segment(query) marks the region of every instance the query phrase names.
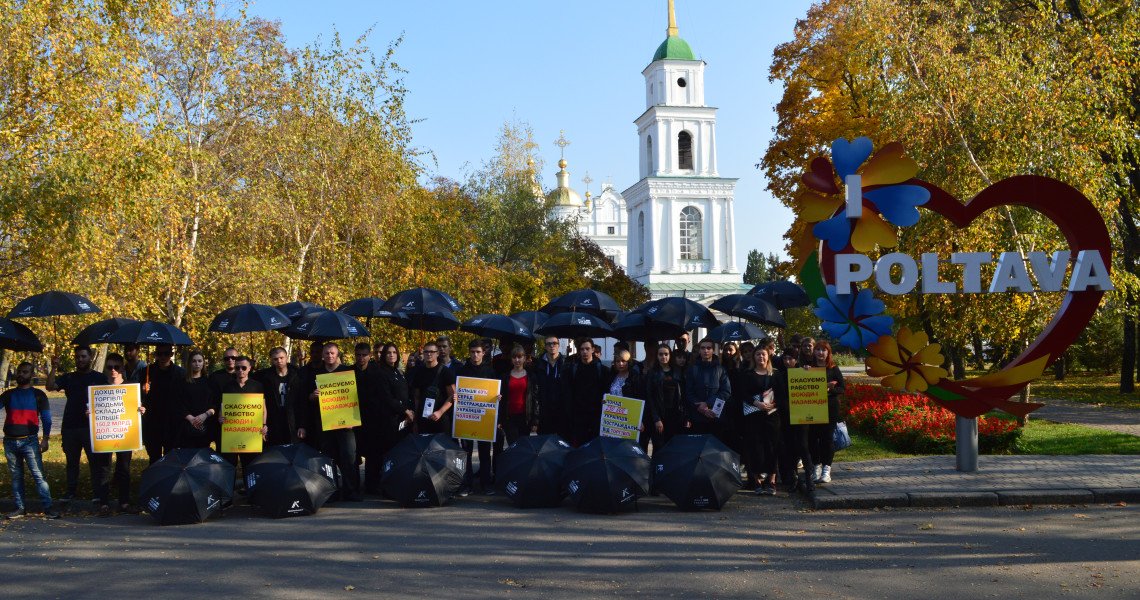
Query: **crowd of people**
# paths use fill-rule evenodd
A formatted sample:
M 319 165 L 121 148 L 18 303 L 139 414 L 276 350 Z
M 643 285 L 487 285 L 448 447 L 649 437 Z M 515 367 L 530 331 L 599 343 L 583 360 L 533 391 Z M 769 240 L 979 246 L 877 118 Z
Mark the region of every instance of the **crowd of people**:
M 220 368 L 209 373 L 202 351 L 188 350 L 182 366 L 175 364 L 173 346 L 157 345 L 150 364 L 140 359 L 139 345 L 129 344 L 105 357 L 103 372 L 93 371 L 90 347 L 74 348 L 75 371 L 58 374 L 59 360 L 53 359 L 46 383 L 48 391 L 63 390 L 66 400 L 60 432 L 66 467 L 65 501 L 76 497 L 82 454 L 86 454 L 94 501 L 101 516 L 139 512 L 130 502 L 132 452 L 93 453 L 87 415 L 89 386 L 139 382 L 142 394 L 143 444 L 150 464 L 175 448 L 220 448 L 223 393 L 263 394 L 265 399 L 261 433 L 266 446 L 306 443 L 329 456 L 337 467 L 338 501 L 359 502 L 365 493 L 379 494 L 383 456 L 410 432 L 451 434 L 457 376 L 500 380 L 498 431 L 495 442 L 460 440 L 467 452 L 479 455 L 477 472 L 469 461 L 462 496 L 475 491 L 492 495 L 496 456 L 522 435 L 557 434 L 576 448 L 598 436 L 605 394 L 645 400 L 639 443 L 647 451 L 661 447 L 678 434 L 711 434 L 741 455 L 747 475 L 746 488 L 770 496 L 781 482 L 789 492 L 814 490 L 814 484 L 830 482 L 833 438 L 844 381 L 828 343 L 795 335 L 781 352 L 772 339 L 719 345 L 705 338 L 690 352 L 687 333 L 671 343 L 646 344 L 646 359 L 636 361 L 627 342 L 616 342 L 611 365 L 604 366 L 592 339 L 580 338 L 563 354 L 560 338 L 546 337 L 541 355 L 523 344 L 494 355 L 492 339 L 470 341 L 465 361 L 454 355 L 450 338 L 442 336 L 405 357 L 394 343 L 355 344 L 349 365 L 337 343 L 312 342 L 305 364 L 297 364 L 282 346 L 269 352 L 269 366 L 255 371 L 255 362 L 232 347 L 224 351 Z M 41 454 L 47 450 L 52 418 L 45 394 L 32 386 L 32 365 L 24 362 L 16 369 L 16 387 L 0 394 L 0 405 L 5 411 L 5 448 L 18 510 L 8 518 L 24 516 L 24 464 L 31 470 L 45 514 L 57 518 L 43 473 Z M 324 430 L 321 420 L 317 374 L 354 371 L 362 423 L 359 427 Z M 787 369 L 796 367 L 826 370 L 829 422 L 807 425 L 790 423 Z M 243 470 L 255 453 L 223 454 Z

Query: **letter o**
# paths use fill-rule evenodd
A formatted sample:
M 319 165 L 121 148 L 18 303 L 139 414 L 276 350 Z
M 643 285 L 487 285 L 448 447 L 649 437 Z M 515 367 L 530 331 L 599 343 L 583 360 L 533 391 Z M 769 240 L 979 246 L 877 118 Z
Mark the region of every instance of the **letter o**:
M 891 253 L 883 256 L 876 262 L 874 270 L 876 283 L 881 290 L 892 295 L 902 295 L 913 291 L 917 284 L 919 271 L 916 261 L 911 257 L 902 253 Z M 895 265 L 900 266 L 901 276 L 897 283 L 891 280 L 890 270 Z

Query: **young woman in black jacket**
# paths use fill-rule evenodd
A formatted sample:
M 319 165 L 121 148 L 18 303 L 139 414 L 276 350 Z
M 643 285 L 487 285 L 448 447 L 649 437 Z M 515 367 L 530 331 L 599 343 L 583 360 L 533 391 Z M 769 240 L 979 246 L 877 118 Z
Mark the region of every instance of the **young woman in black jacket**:
M 777 377 L 772 370 L 766 348 L 753 352 L 752 368 L 740 371 L 733 391 L 742 412 L 740 426 L 744 451 L 743 459 L 747 468 L 750 481 L 756 480 L 761 473 L 765 475 L 764 481 L 756 481 L 759 494 L 775 495 L 775 489 L 780 423 L 776 402 Z
M 831 481 L 831 467 L 834 455 L 834 428 L 840 420 L 839 396 L 843 394 L 845 390 L 843 375 L 833 359 L 831 345 L 826 341 L 819 341 L 813 346 L 814 362 L 813 368 L 826 370 L 829 423 L 814 424 L 809 426 L 809 445 L 815 466 L 814 481 L 820 483 L 827 483 Z
M 668 344 L 660 344 L 656 350 L 656 360 L 654 366 L 647 374 L 645 380 L 646 398 L 647 404 L 652 406 L 660 419 L 653 424 L 652 432 L 656 432 L 660 439 L 660 445 L 654 440 L 655 451 L 667 444 L 674 436 L 686 432 L 691 425 L 691 420 L 688 412 L 689 408 L 684 396 L 685 384 L 683 366 L 678 366 Z
M 646 400 L 645 390 L 641 376 L 631 368 L 631 353 L 627 350 L 620 350 L 615 353 L 610 372 L 606 376 L 604 388 L 606 393 L 627 398 Z M 639 444 L 643 450 L 647 449 L 652 438 L 656 438 L 658 445 L 660 439 L 657 435 L 657 424 L 661 421 L 656 409 L 651 402 L 645 402 L 640 429 Z

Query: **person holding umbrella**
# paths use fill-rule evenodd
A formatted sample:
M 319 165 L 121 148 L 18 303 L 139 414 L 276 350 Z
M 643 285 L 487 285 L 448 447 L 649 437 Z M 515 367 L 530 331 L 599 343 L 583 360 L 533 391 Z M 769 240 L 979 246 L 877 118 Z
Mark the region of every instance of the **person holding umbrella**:
M 145 369 L 143 389 L 144 397 L 143 403 L 147 410 L 143 417 L 143 440 L 151 465 L 176 446 L 175 429 L 179 387 L 185 378 L 184 370 L 173 363 L 173 346 L 169 344 L 158 344 L 155 349 L 155 362 Z
M 568 365 L 563 384 L 563 402 L 568 408 L 570 419 L 570 442 L 573 447 L 578 447 L 598 437 L 603 404 L 603 397 L 606 392 L 606 381 L 601 362 L 595 359 L 594 346 L 591 339 L 583 337 L 576 341 L 577 360 Z
M 265 391 L 266 406 L 268 411 L 268 431 L 267 444 L 271 446 L 282 445 L 297 442 L 296 409 L 302 386 L 302 378 L 298 368 L 290 364 L 288 352 L 282 347 L 275 347 L 269 353 L 270 367 L 258 371 L 251 376 L 260 382 Z
M 67 491 L 60 499 L 66 501 L 75 498 L 78 482 L 80 455 L 86 452 L 94 495 L 93 500 L 100 507 L 98 515 L 108 516 L 112 513 L 108 504 L 110 472 L 110 454 L 93 453 L 90 429 L 87 413 L 89 386 L 104 385 L 108 382 L 105 375 L 91 369 L 92 351 L 86 345 L 74 348 L 75 371 L 56 376 L 59 365 L 59 357 L 52 357 L 50 370 L 47 376 L 45 387 L 48 391 L 64 391 L 66 400 L 61 431 L 61 444 L 65 455 Z
M 422 348 L 423 362 L 415 371 L 412 377 L 412 390 L 416 403 L 416 433 L 442 433 L 451 434 L 451 409 L 455 400 L 455 374 L 438 362 L 439 350 L 436 342 L 429 342 Z
M 131 505 L 131 469 L 132 451 L 114 452 L 114 472 L 111 480 L 118 488 L 119 512 L 127 514 L 138 514 L 139 510 Z M 118 353 L 107 354 L 104 364 L 104 372 L 109 385 L 123 385 L 126 381 L 124 375 L 126 368 L 126 359 Z M 140 405 L 139 412 L 145 416 L 146 408 Z
M 205 361 L 203 353 L 194 349 L 188 354 L 185 380 L 179 390 L 178 414 L 182 416 L 179 422 L 180 428 L 176 429 L 178 447 L 187 448 L 210 448 L 211 443 L 218 437 L 217 415 L 220 410 L 220 390 L 205 373 Z
M 52 508 L 50 489 L 42 468 L 42 453 L 48 451 L 51 426 L 50 406 L 46 394 L 32 386 L 33 366 L 28 362 L 22 362 L 17 367 L 15 375 L 15 388 L 4 391 L 0 396 L 0 406 L 5 412 L 3 429 L 5 455 L 11 477 L 13 497 L 17 510 L 5 516 L 9 519 L 19 519 L 26 515 L 24 503 L 24 476 L 23 467 L 25 463 L 33 478 L 44 515 L 50 519 L 60 519 L 60 514 Z M 39 435 L 42 428 L 42 442 Z
M 705 337 L 698 345 L 698 358 L 686 371 L 686 398 L 690 405 L 692 418 L 692 434 L 712 434 L 731 448 L 730 440 L 724 426 L 726 413 L 724 406 L 731 398 L 731 386 L 727 371 L 715 358 L 713 341 Z M 720 410 L 715 410 L 719 404 Z
M 341 499 L 356 502 L 363 500 L 360 491 L 360 474 L 356 464 L 356 440 L 353 428 L 332 429 L 324 431 L 319 406 L 319 392 L 315 375 L 347 371 L 353 368 L 342 363 L 339 346 L 334 342 L 329 342 L 323 345 L 321 352 L 322 362 L 307 388 L 308 394 L 304 395 L 309 407 L 298 412 L 298 438 L 305 440 L 311 437 L 318 437 L 320 451 L 333 460 L 341 475 L 338 488 Z
M 654 441 L 655 451 L 669 442 L 674 436 L 687 431 L 691 424 L 684 396 L 684 368 L 675 368 L 672 352 L 667 344 L 662 343 L 656 348 L 654 365 L 647 375 L 645 382 L 647 405 L 654 405 L 659 420 L 652 425 L 659 439 Z

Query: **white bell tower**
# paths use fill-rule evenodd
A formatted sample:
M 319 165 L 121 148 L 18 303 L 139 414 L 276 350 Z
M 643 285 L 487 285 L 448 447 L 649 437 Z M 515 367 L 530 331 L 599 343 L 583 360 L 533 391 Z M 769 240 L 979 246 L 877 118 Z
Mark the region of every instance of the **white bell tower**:
M 673 0 L 669 0 L 667 36 L 643 72 L 646 88 L 646 110 L 635 120 L 639 142 L 640 181 L 623 192 L 628 212 L 627 273 L 650 289 L 653 297 L 675 296 L 704 297 L 740 292 L 742 278 L 736 263 L 736 247 L 733 208 L 736 180 L 718 176 L 715 139 L 716 108 L 704 104 L 704 62 L 697 59 L 689 45 L 678 35 Z

